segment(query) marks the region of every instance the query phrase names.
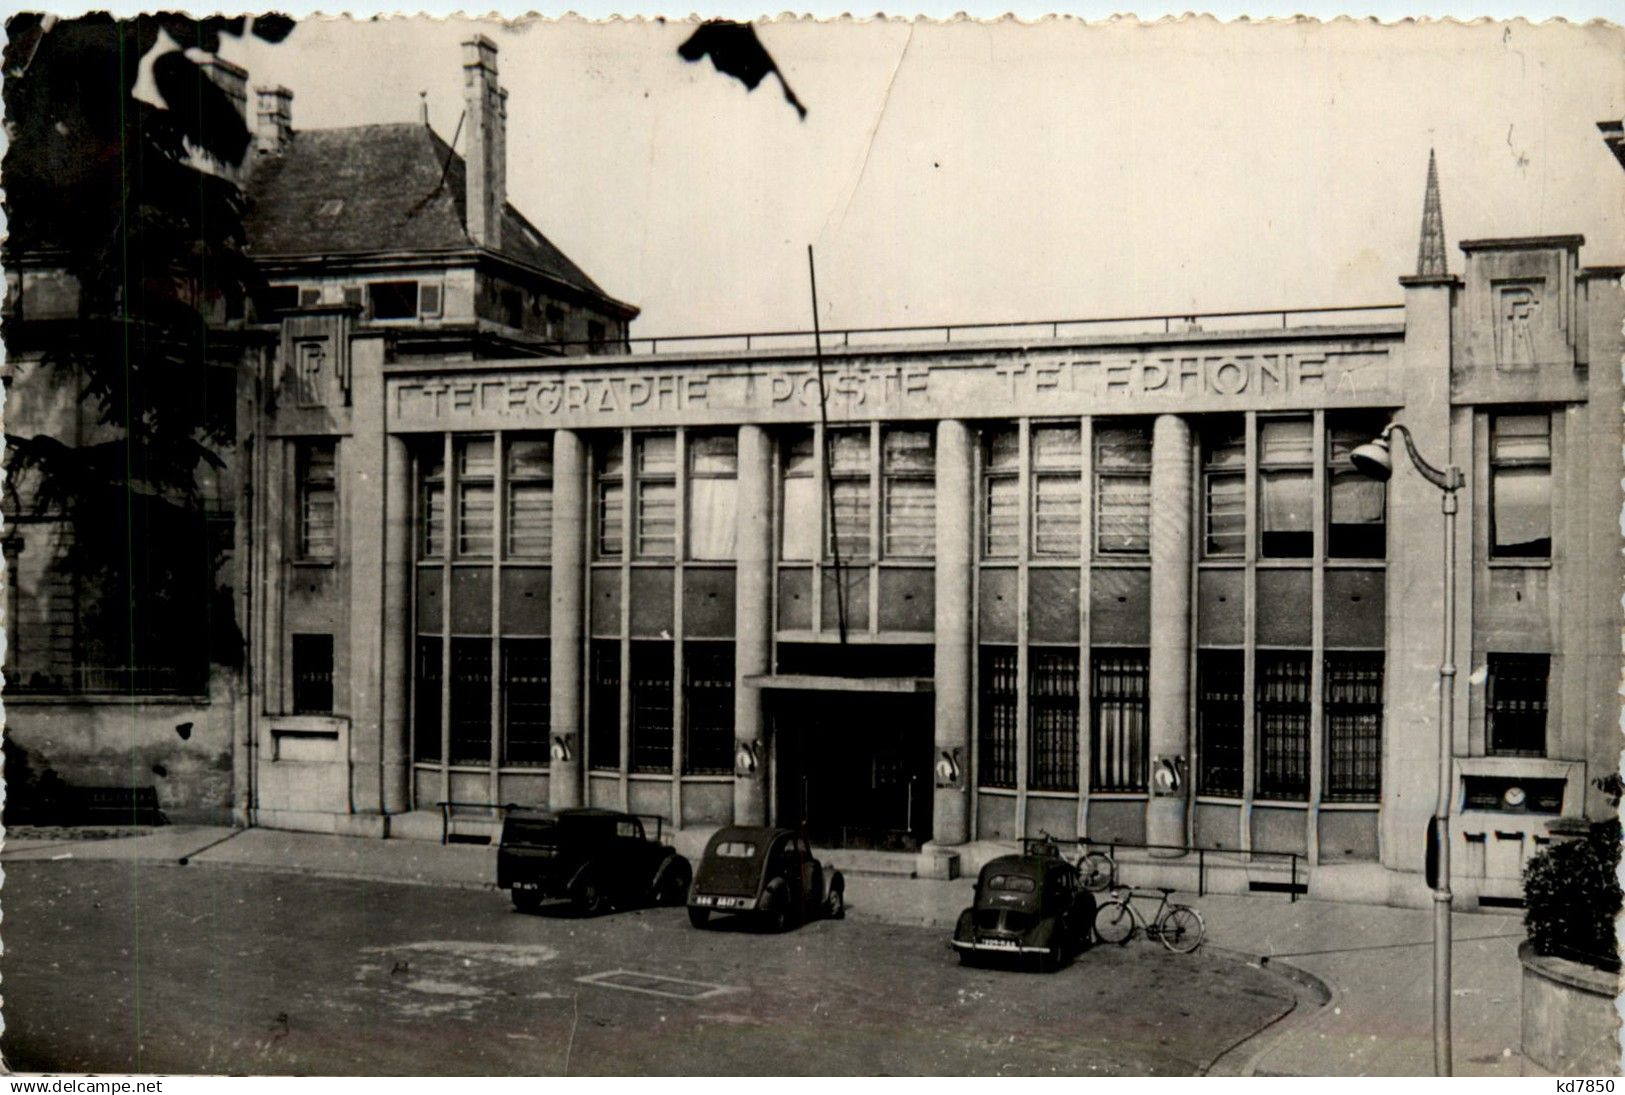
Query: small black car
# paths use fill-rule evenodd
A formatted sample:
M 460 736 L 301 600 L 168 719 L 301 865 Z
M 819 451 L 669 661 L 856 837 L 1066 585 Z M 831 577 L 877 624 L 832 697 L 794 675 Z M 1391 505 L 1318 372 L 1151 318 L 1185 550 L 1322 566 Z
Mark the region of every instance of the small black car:
M 1041 968 L 1056 970 L 1067 957 L 1091 942 L 1096 905 L 1094 896 L 1083 887 L 1076 867 L 1062 858 L 1051 841 L 1027 841 L 1022 854 L 999 857 L 982 867 L 975 888 L 974 905 L 960 913 L 951 944 L 967 965 L 989 956 L 1035 956 Z
M 654 837 L 648 837 L 642 817 L 600 808 L 581 808 L 558 811 L 514 811 L 504 821 L 497 857 L 497 886 L 510 890 L 515 907 L 524 912 L 535 912 L 547 898 L 567 898 L 583 911 L 594 915 L 610 908 L 654 904 L 681 905 L 693 876 L 689 862 L 672 848 L 660 842 L 661 820 L 653 817 Z
M 728 826 L 714 834 L 705 848 L 688 901 L 688 915 L 694 927 L 704 927 L 713 912 L 751 914 L 772 931 L 783 931 L 795 923 L 823 914 L 835 919 L 844 918 L 844 879 L 838 870 L 827 870 L 813 855 L 803 834 L 780 828 Z

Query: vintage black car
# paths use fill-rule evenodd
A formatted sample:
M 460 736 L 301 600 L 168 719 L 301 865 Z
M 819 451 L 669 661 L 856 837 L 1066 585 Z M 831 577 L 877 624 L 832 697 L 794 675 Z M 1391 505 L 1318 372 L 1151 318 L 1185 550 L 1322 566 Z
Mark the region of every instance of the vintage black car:
M 989 957 L 1033 958 L 1041 968 L 1053 970 L 1092 940 L 1092 927 L 1096 909 L 1095 897 L 1083 887 L 1076 867 L 1061 856 L 1051 841 L 1026 841 L 1022 854 L 997 857 L 982 868 L 975 886 L 973 906 L 960 913 L 952 941 L 963 963 L 972 964 Z
M 557 811 L 512 811 L 504 822 L 497 857 L 497 886 L 510 890 L 515 907 L 524 912 L 536 912 L 546 899 L 565 898 L 592 915 L 613 908 L 654 904 L 681 905 L 693 876 L 689 862 L 661 840 L 661 821 L 602 808 L 581 808 Z M 653 823 L 653 837 L 645 829 L 645 820 Z
M 814 857 L 804 835 L 786 828 L 725 826 L 712 836 L 703 854 L 688 899 L 688 915 L 694 927 L 704 927 L 713 913 L 750 914 L 771 931 L 784 931 L 793 924 L 824 914 L 837 920 L 845 916 L 844 879 L 838 870 L 828 870 Z

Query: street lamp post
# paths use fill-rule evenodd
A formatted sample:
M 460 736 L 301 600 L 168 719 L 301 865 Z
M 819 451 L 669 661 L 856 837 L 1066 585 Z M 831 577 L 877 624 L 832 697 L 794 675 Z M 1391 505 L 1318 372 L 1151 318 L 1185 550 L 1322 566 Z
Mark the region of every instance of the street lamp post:
M 1451 1018 L 1451 954 L 1452 938 L 1448 819 L 1452 794 L 1452 744 L 1455 678 L 1455 518 L 1458 508 L 1457 492 L 1464 482 L 1459 467 L 1436 468 L 1419 454 L 1408 428 L 1398 423 L 1388 425 L 1375 440 L 1357 447 L 1349 456 L 1354 469 L 1380 481 L 1388 481 L 1393 471 L 1389 440 L 1396 431 L 1404 441 L 1408 455 L 1419 473 L 1442 492 L 1444 571 L 1443 638 L 1439 675 L 1438 782 L 1437 799 L 1429 833 L 1429 855 L 1434 868 L 1432 883 L 1434 910 L 1434 1039 L 1436 1076 L 1452 1075 Z

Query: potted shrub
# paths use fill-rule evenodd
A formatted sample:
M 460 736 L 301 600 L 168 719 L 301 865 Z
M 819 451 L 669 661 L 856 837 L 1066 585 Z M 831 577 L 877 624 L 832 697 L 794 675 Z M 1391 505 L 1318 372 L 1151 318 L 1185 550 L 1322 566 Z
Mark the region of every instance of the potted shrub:
M 1530 860 L 1524 870 L 1527 941 L 1518 950 L 1523 966 L 1522 1034 L 1524 1055 L 1545 1069 L 1557 1073 L 1615 1074 L 1619 1067 L 1618 1021 L 1614 1003 L 1621 965 L 1614 921 L 1621 909 L 1621 889 L 1617 874 L 1621 859 L 1621 824 L 1617 816 L 1591 824 L 1573 839 L 1556 841 Z M 1617 773 L 1594 781 L 1617 812 L 1623 782 Z

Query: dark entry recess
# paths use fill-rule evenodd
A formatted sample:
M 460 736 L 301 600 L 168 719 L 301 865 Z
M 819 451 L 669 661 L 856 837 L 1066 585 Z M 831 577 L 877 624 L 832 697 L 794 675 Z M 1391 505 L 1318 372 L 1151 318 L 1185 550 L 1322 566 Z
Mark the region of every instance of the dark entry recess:
M 860 692 L 784 691 L 771 697 L 776 778 L 776 823 L 804 829 L 810 841 L 823 846 L 915 851 L 930 837 L 932 797 L 932 698 L 929 694 L 899 695 Z

